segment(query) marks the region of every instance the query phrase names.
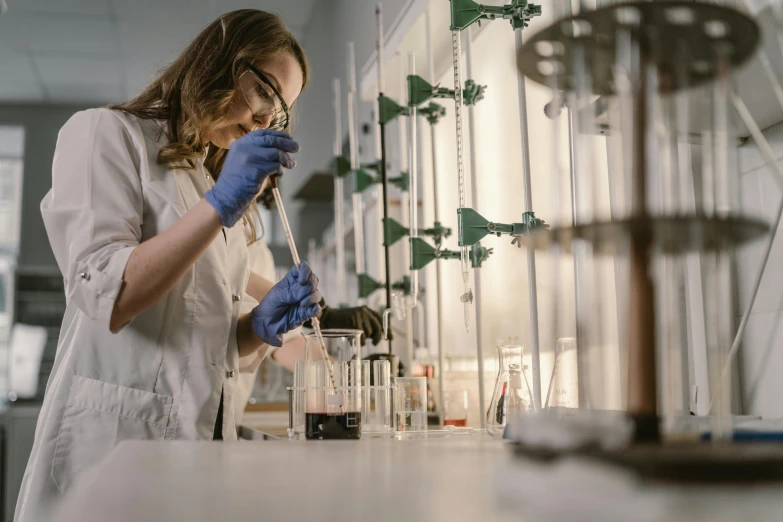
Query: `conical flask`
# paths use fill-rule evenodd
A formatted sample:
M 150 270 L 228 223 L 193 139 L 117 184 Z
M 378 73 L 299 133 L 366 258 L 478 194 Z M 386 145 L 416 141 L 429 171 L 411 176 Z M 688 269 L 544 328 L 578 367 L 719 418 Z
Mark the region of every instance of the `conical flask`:
M 575 338 L 561 338 L 557 340 L 555 360 L 545 403 L 545 409 L 558 408 L 574 409 L 579 407 L 577 360 L 577 346 Z
M 491 403 L 487 415 L 487 432 L 493 436 L 502 436 L 509 418 L 513 418 L 517 414 L 531 412 L 531 395 L 529 386 L 522 361 L 523 347 L 517 344 L 498 344 L 498 373 L 495 384 Z

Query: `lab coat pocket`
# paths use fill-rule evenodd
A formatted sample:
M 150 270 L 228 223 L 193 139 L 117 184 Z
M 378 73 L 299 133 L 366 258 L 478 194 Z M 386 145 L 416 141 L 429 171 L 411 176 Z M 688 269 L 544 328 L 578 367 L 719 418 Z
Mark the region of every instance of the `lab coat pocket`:
M 170 420 L 173 398 L 167 396 L 74 375 L 56 442 L 52 467 L 52 477 L 61 493 L 67 491 L 78 478 L 104 458 L 120 441 L 132 439 L 147 440 L 163 440 Z

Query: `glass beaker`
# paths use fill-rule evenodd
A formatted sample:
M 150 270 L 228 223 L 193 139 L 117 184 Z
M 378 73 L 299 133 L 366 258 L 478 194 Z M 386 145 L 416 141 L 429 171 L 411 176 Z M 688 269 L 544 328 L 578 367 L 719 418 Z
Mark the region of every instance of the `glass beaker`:
M 452 391 L 444 392 L 443 404 L 444 412 L 444 426 L 466 427 L 469 407 L 468 394 L 467 390 Z
M 515 415 L 532 412 L 532 395 L 522 361 L 523 346 L 519 345 L 498 344 L 498 374 L 495 384 L 491 403 L 487 415 L 487 432 L 493 436 L 502 436 L 509 418 Z
M 356 329 L 322 329 L 322 336 L 329 356 L 335 361 L 340 362 L 354 360 L 360 360 L 361 338 L 363 331 Z M 303 333 L 306 342 L 305 351 L 305 360 L 322 360 L 321 350 L 318 344 L 318 340 L 314 332 Z
M 362 433 L 379 433 L 390 432 L 393 428 L 391 401 L 392 388 L 390 374 L 390 362 L 386 360 L 378 360 L 372 361 L 362 360 Z
M 394 404 L 395 416 L 396 431 L 427 431 L 427 381 L 426 377 L 398 377 L 395 382 Z
M 307 440 L 346 439 L 361 439 L 361 380 L 360 361 L 335 362 L 330 360 L 318 360 L 316 361 L 305 361 L 305 436 Z
M 361 338 L 362 330 L 332 329 L 324 329 L 322 335 L 329 359 L 323 360 L 323 351 L 314 332 L 305 333 L 305 359 L 301 364 L 295 363 L 294 383 L 302 383 L 303 388 L 301 400 L 298 400 L 295 388 L 293 404 L 303 406 L 302 411 L 295 411 L 291 417 L 295 432 L 299 434 L 304 433 L 306 439 L 357 439 L 361 437 L 362 401 L 362 370 L 360 358 Z
M 571 337 L 557 339 L 554 365 L 545 402 L 545 408 L 570 408 L 574 409 L 579 407 L 578 382 L 577 359 L 577 348 L 576 339 Z

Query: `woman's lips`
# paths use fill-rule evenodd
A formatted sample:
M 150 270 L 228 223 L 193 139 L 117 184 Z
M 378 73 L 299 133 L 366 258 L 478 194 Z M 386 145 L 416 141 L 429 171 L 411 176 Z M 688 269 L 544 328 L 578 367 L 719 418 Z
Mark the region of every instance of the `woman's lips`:
M 239 127 L 241 132 L 241 136 L 243 136 L 247 134 L 249 132 L 240 124 L 238 124 L 238 128 Z

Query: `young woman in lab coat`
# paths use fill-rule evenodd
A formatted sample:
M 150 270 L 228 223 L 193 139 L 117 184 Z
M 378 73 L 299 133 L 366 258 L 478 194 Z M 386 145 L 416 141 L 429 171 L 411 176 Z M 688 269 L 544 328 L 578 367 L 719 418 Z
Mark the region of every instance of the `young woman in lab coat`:
M 67 305 L 57 350 L 15 514 L 17 522 L 49 521 L 56 501 L 86 475 L 122 440 L 235 439 L 234 404 L 239 373 L 262 358 L 268 346 L 280 346 L 283 334 L 320 312 L 317 280 L 306 264 L 295 267 L 274 287 L 249 270 L 244 218 L 266 178 L 293 167 L 298 145 L 287 135 L 290 108 L 307 82 L 308 70 L 303 50 L 277 16 L 254 10 L 226 14 L 206 28 L 144 92 L 126 105 L 77 113 L 60 131 L 53 165 L 52 188 L 40 205 L 50 243 L 66 283 Z

